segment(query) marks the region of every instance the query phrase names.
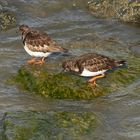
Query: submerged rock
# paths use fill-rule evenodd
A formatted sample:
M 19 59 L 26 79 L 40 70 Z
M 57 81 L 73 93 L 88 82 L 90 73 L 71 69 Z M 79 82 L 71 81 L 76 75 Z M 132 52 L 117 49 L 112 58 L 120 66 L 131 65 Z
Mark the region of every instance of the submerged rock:
M 89 2 L 88 6 L 90 11 L 97 16 L 103 17 L 107 18 L 105 17 L 112 17 L 120 19 L 121 21 L 133 23 L 140 24 L 140 4 L 139 0 L 93 0 Z
M 7 11 L 0 11 L 0 30 L 5 30 L 9 29 L 13 27 L 15 27 L 16 23 L 16 18 L 14 13 Z
M 132 52 L 136 57 L 140 57 L 140 45 L 136 45 L 131 47 L 130 48 L 130 49 Z
M 0 31 L 5 30 L 7 30 L 11 28 L 16 26 L 16 17 L 15 13 L 9 10 L 7 10 L 6 6 L 7 8 L 7 2 L 6 1 L 4 2 L 0 2 Z
M 32 140 L 53 140 L 57 139 L 66 140 L 79 140 L 82 138 L 84 139 L 88 136 L 86 135 L 91 136 L 99 123 L 94 113 L 86 112 L 31 112 L 27 111 L 29 112 L 13 112 L 5 113 L 5 114 L 2 121 L 2 129 L 3 127 L 2 136 L 2 140 Z
M 0 10 L 3 10 L 4 7 L 8 5 L 7 1 L 5 0 L 4 1 L 0 1 Z

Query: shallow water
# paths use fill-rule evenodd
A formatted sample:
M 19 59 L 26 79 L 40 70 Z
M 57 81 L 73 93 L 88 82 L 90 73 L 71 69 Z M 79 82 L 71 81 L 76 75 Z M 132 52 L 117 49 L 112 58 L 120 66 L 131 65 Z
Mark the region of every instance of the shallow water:
M 6 84 L 6 80 L 15 73 L 16 73 L 19 68 L 26 63 L 26 60 L 30 58 L 23 49 L 19 34 L 16 33 L 17 28 L 15 28 L 8 31 L 0 33 L 0 82 L 1 80 L 0 89 L 0 112 L 1 116 L 4 112 L 13 111 L 23 111 L 27 110 L 40 111 L 83 111 L 87 112 L 90 111 L 95 113 L 100 119 L 102 124 L 96 131 L 93 137 L 89 136 L 87 139 L 116 140 L 138 140 L 140 137 L 140 110 L 139 112 L 140 104 L 140 97 L 139 93 L 140 79 L 117 92 L 106 96 L 97 98 L 91 101 L 56 100 L 39 98 L 28 94 L 24 94 L 14 86 L 10 86 Z M 79 55 L 84 53 L 93 51 L 117 58 L 127 58 L 131 53 L 128 48 L 138 43 L 140 38 L 140 28 L 121 23 L 115 20 L 108 19 L 102 19 L 95 17 L 88 12 L 87 5 L 88 0 L 71 0 L 73 1 L 66 0 L 51 0 L 47 1 L 43 0 L 8 0 L 11 9 L 17 14 L 17 19 L 19 24 L 28 24 L 29 26 L 38 28 L 46 32 L 60 44 L 70 49 L 71 55 Z M 55 64 L 67 56 L 53 56 L 47 60 L 46 60 L 50 70 L 55 70 Z

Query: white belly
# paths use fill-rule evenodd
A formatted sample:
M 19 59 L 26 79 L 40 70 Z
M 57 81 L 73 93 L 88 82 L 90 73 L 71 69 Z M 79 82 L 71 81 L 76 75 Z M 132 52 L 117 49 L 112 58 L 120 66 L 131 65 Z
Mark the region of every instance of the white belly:
M 25 44 L 24 48 L 29 55 L 36 57 L 46 57 L 50 55 L 52 53 L 48 52 L 44 53 L 45 52 L 34 52 L 28 49 L 28 48 Z
M 84 69 L 82 73 L 81 72 L 80 76 L 89 77 L 96 76 L 104 73 L 108 70 L 96 71 L 98 72 L 92 72 L 86 69 Z

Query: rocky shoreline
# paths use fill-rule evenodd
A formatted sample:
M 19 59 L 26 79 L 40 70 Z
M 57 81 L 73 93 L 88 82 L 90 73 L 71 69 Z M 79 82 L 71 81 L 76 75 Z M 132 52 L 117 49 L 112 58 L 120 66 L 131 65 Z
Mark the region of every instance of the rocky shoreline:
M 107 18 L 116 18 L 124 22 L 132 23 L 137 24 L 139 24 L 140 22 L 140 2 L 137 0 L 132 0 L 134 1 L 130 0 L 93 0 L 89 2 L 88 5 L 89 10 L 95 15 L 100 17 Z

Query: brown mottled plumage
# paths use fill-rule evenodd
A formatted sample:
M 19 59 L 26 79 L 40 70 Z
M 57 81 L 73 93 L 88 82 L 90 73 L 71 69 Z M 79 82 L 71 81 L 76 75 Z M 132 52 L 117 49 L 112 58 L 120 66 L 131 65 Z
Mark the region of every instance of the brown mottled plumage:
M 26 25 L 22 25 L 19 27 L 19 31 L 20 31 L 22 35 L 22 39 L 24 46 L 24 47 L 28 54 L 29 54 L 34 57 L 41 57 L 42 59 L 42 60 L 38 62 L 40 63 L 44 62 L 44 58 L 51 54 L 51 53 L 56 52 L 64 52 L 68 51 L 60 46 L 47 35 L 49 34 L 36 30 L 35 30 L 31 28 Z M 34 60 L 32 61 L 31 59 L 31 63 L 32 63 L 36 62 Z M 29 62 L 30 64 L 30 61 Z
M 94 78 L 93 80 L 93 78 L 88 81 L 90 82 L 94 82 L 94 84 L 96 84 L 95 82 L 97 78 L 95 78 L 97 76 L 98 77 L 98 76 L 100 77 L 99 78 L 104 77 L 104 73 L 108 70 L 124 65 L 127 62 L 123 61 L 118 61 L 114 59 L 108 57 L 100 54 L 91 53 L 85 54 L 70 60 L 67 60 L 63 62 L 62 66 L 65 72 L 66 71 L 74 72 L 82 76 L 89 77 L 94 77 Z M 98 75 L 103 75 L 101 76 Z

